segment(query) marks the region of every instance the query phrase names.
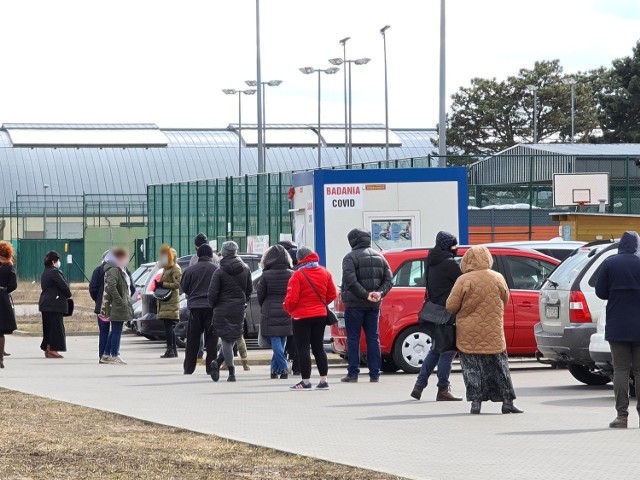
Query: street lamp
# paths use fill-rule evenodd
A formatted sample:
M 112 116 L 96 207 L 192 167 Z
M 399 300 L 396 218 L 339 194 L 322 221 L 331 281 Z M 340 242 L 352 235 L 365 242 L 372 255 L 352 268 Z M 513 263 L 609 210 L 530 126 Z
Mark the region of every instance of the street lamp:
M 257 133 L 258 167 L 258 173 L 264 173 L 266 170 L 266 164 L 264 156 L 262 132 L 262 129 L 264 122 L 262 115 L 263 111 L 262 107 L 263 103 L 262 93 L 263 93 L 261 89 L 257 89 Z M 256 0 L 256 72 L 257 84 L 260 84 L 262 79 L 261 66 L 260 23 L 260 0 Z
M 571 98 L 571 132 L 570 143 L 574 144 L 575 134 L 575 86 L 576 82 L 573 77 L 563 79 L 563 84 L 570 84 Z
M 345 162 L 348 163 L 349 150 L 348 125 L 348 101 L 347 78 L 347 71 L 346 67 L 343 71 L 344 93 L 344 100 L 345 120 L 344 124 L 345 132 Z M 343 51 L 343 63 L 346 63 L 346 44 L 350 37 L 345 37 L 338 42 L 342 45 Z
M 43 238 L 46 239 L 47 237 L 46 231 L 47 217 L 47 193 L 50 186 L 49 184 L 45 184 L 43 185 L 44 193 L 44 202 L 43 221 L 44 225 L 43 232 Z
M 322 144 L 321 139 L 321 74 L 324 73 L 330 75 L 337 73 L 340 69 L 337 67 L 332 67 L 325 69 L 318 69 L 311 67 L 303 67 L 299 69 L 302 73 L 307 75 L 315 73 L 319 74 L 318 75 L 318 93 L 317 91 L 318 103 L 317 107 L 318 113 L 318 124 L 317 128 L 318 142 L 318 151 L 317 164 L 318 168 L 322 168 L 321 151 Z
M 390 29 L 390 25 L 386 25 L 380 30 L 383 40 L 384 66 L 384 75 L 385 107 L 385 141 L 386 161 L 390 161 L 389 148 L 389 130 L 388 87 L 387 57 L 386 30 Z
M 353 163 L 352 148 L 352 97 L 351 66 L 352 64 L 359 65 L 366 65 L 372 60 L 368 58 L 363 58 L 352 60 L 345 60 L 341 58 L 334 58 L 329 60 L 330 63 L 337 66 L 344 64 L 348 67 L 348 125 L 347 132 L 348 130 L 347 140 L 347 164 L 350 165 Z
M 444 159 L 444 166 L 446 166 L 446 85 L 446 55 L 445 38 L 446 40 L 445 29 L 446 25 L 445 18 L 445 0 L 441 0 L 440 19 L 440 50 L 439 83 L 439 136 L 438 146 L 439 156 Z M 440 163 L 440 158 L 438 158 L 437 167 Z
M 535 85 L 527 85 L 527 90 L 533 93 L 534 97 L 534 101 L 533 124 L 533 144 L 536 144 L 538 136 L 537 133 L 537 95 L 538 87 Z
M 241 134 L 242 130 L 242 95 L 252 95 L 256 93 L 256 89 L 237 90 L 233 89 L 223 89 L 223 92 L 227 95 L 238 95 L 238 175 L 242 177 L 242 138 Z
M 261 100 L 260 109 L 261 107 L 260 115 L 262 119 L 262 130 L 259 134 L 259 138 L 262 137 L 262 144 L 257 147 L 262 149 L 262 154 L 265 170 L 266 172 L 266 109 L 265 86 L 277 87 L 282 84 L 282 80 L 272 80 L 263 82 L 254 80 L 248 80 L 244 82 L 250 87 L 257 87 L 259 96 Z M 260 125 L 258 125 L 258 130 L 260 130 Z

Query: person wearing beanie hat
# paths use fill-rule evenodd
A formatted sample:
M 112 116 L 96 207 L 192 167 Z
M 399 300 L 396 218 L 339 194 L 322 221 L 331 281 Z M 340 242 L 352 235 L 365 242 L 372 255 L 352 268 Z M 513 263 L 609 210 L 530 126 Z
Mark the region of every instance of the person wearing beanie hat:
M 220 263 L 209 244 L 205 243 L 197 248 L 196 263 L 185 270 L 181 282 L 181 287 L 187 298 L 187 306 L 192 316 L 188 322 L 187 339 L 187 344 L 183 366 L 185 375 L 191 375 L 195 371 L 202 338 L 204 337 L 204 344 L 207 358 L 206 365 L 207 374 L 210 374 L 210 363 L 216 357 L 218 337 L 212 327 L 213 317 L 213 310 L 209 304 L 208 297 L 208 292 L 211 280 Z
M 196 252 L 203 245 L 208 245 L 209 243 L 208 239 L 206 235 L 207 234 L 200 232 L 202 233 L 198 233 L 194 239 L 194 245 Z M 192 256 L 189 263 L 189 267 L 193 266 L 194 265 L 198 262 L 198 258 L 197 254 Z
M 242 338 L 244 330 L 245 309 L 253 290 L 253 286 L 250 269 L 238 255 L 238 245 L 232 241 L 227 241 L 222 244 L 220 266 L 213 274 L 208 291 L 208 299 L 210 307 L 213 308 L 213 325 L 214 329 L 221 339 L 222 347 L 218 358 L 210 362 L 210 371 L 212 380 L 216 382 L 219 380 L 221 363 L 225 363 L 229 372 L 228 382 L 236 382 L 233 350 L 234 344 Z
M 277 243 L 282 246 L 283 246 L 290 256 L 294 267 L 297 265 L 297 245 L 293 242 L 289 240 L 283 240 Z
M 314 253 L 310 248 L 303 246 L 297 250 L 296 255 L 297 261 L 300 262 L 310 255 Z
M 425 274 L 426 286 L 426 296 L 428 300 L 438 305 L 444 306 L 458 277 L 463 274 L 455 257 L 457 252 L 458 242 L 456 236 L 446 231 L 441 231 L 436 235 L 435 246 L 429 252 L 426 263 L 427 267 Z M 456 351 L 440 353 L 436 352 L 432 343 L 432 347 L 428 352 L 423 362 L 414 387 L 410 395 L 413 399 L 420 400 L 423 391 L 427 386 L 429 378 L 437 366 L 438 388 L 436 401 L 459 401 L 463 399 L 452 395 L 449 379 L 452 368 L 452 363 L 456 355 Z

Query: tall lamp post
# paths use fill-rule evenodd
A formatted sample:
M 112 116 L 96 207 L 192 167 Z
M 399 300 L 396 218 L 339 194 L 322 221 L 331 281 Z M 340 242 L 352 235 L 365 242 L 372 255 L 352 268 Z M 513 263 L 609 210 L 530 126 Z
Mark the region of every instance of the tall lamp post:
M 352 64 L 359 65 L 366 65 L 372 60 L 368 58 L 363 58 L 352 60 L 345 60 L 342 58 L 334 58 L 329 60 L 330 63 L 336 66 L 343 65 L 348 68 L 348 126 L 347 130 L 348 134 L 347 149 L 347 164 L 350 165 L 353 163 L 352 148 L 353 144 L 352 139 L 352 81 L 351 68 Z
M 386 32 L 390 27 L 390 25 L 386 25 L 380 30 L 383 40 L 384 66 L 384 81 L 385 103 L 385 141 L 386 161 L 390 161 L 389 142 L 389 112 L 388 89 L 388 80 L 387 57 L 387 53 Z
M 321 77 L 322 73 L 330 75 L 337 73 L 340 69 L 337 67 L 332 67 L 325 69 L 318 69 L 311 67 L 303 67 L 299 69 L 302 73 L 307 75 L 315 73 L 318 73 L 317 96 L 318 103 L 317 106 L 317 116 L 318 114 L 317 123 L 318 121 L 317 130 L 318 139 L 317 166 L 318 168 L 322 168 L 321 151 L 322 144 L 321 137 Z
M 533 93 L 534 98 L 533 99 L 534 104 L 533 115 L 533 144 L 537 144 L 538 140 L 537 127 L 537 95 L 538 87 L 535 85 L 528 85 L 527 90 Z
M 257 88 L 257 132 L 258 166 L 258 173 L 262 173 L 266 171 L 266 166 L 265 162 L 263 144 L 264 144 L 262 136 L 264 120 L 262 116 L 263 112 L 263 105 L 262 90 Z M 260 26 L 260 0 L 256 0 L 256 72 L 257 84 L 262 83 L 261 64 Z
M 261 102 L 260 109 L 261 107 L 262 129 L 258 138 L 262 138 L 262 156 L 264 164 L 264 168 L 263 172 L 266 171 L 266 109 L 265 86 L 269 86 L 276 87 L 282 84 L 282 80 L 274 80 L 262 82 L 254 80 L 248 80 L 244 82 L 249 86 L 257 88 Z M 257 129 L 260 130 L 260 124 Z
M 242 95 L 252 95 L 256 93 L 256 89 L 237 90 L 235 89 L 223 89 L 223 92 L 228 95 L 238 95 L 238 175 L 242 176 L 242 111 Z
M 345 162 L 349 164 L 349 146 L 348 127 L 349 123 L 348 108 L 348 102 L 347 73 L 346 67 L 343 71 L 344 85 L 344 110 L 345 120 L 344 124 L 345 136 Z M 346 63 L 346 44 L 350 37 L 345 37 L 339 41 L 339 42 L 343 49 L 343 63 Z
M 573 77 L 563 79 L 563 83 L 570 85 L 571 99 L 571 130 L 570 143 L 574 144 L 575 138 L 575 86 L 576 82 Z
M 44 195 L 44 201 L 43 222 L 44 223 L 43 230 L 43 238 L 46 239 L 47 237 L 46 231 L 47 219 L 47 196 L 48 190 L 50 186 L 49 184 L 45 184 L 43 185 Z
M 446 49 L 445 42 L 446 38 L 445 29 L 446 25 L 445 16 L 445 0 L 441 0 L 440 21 L 440 44 L 439 87 L 439 133 L 438 150 L 439 156 L 436 168 L 440 163 L 440 158 L 443 158 L 446 166 L 446 79 Z

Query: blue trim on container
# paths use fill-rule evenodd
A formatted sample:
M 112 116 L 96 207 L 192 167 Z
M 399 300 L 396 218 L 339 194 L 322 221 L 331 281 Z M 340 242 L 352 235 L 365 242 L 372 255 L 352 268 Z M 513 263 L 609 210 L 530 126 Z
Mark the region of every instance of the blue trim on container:
M 298 187 L 308 185 L 312 185 L 314 182 L 314 171 L 306 171 L 304 172 L 300 172 L 292 174 L 292 187 Z
M 324 238 L 320 233 L 325 231 L 324 188 L 326 184 L 407 183 L 424 182 L 437 182 L 452 181 L 457 182 L 458 192 L 459 243 L 463 245 L 468 244 L 469 240 L 468 229 L 468 211 L 467 170 L 463 167 L 449 167 L 445 168 L 378 169 L 338 170 L 317 170 L 293 175 L 293 185 L 297 186 L 313 184 L 314 190 L 315 251 L 319 255 L 321 263 L 326 266 L 326 244 Z M 298 181 L 306 182 L 298 185 Z

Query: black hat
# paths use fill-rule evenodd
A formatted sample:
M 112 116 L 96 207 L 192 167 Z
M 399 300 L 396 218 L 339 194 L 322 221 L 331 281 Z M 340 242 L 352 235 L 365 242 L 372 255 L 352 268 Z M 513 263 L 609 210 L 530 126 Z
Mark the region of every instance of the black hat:
M 199 246 L 197 250 L 197 254 L 198 258 L 207 257 L 212 258 L 213 256 L 213 249 L 206 243 L 200 246 Z
M 198 233 L 194 240 L 194 244 L 197 248 L 203 245 L 208 244 L 208 239 L 205 233 Z

